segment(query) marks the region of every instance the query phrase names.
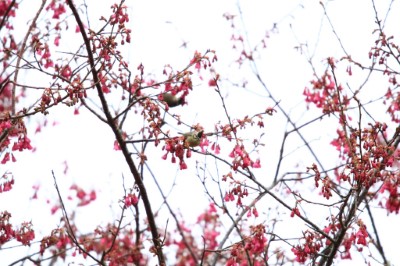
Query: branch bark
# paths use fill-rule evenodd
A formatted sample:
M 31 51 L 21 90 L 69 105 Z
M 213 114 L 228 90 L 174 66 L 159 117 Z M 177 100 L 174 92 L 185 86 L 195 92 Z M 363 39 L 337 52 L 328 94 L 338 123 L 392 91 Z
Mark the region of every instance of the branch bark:
M 124 140 L 121 133 L 115 123 L 110 111 L 99 81 L 98 72 L 95 67 L 94 57 L 91 48 L 90 41 L 85 31 L 85 28 L 74 4 L 72 0 L 66 0 L 80 29 L 81 34 L 87 50 L 89 63 L 91 70 L 93 80 L 107 121 L 114 134 L 129 168 L 140 191 L 149 225 L 156 254 L 160 266 L 166 265 L 162 249 L 162 245 L 157 228 L 154 215 L 151 207 L 150 200 L 147 193 L 146 188 L 134 162 L 131 157 L 127 145 Z M 125 1 L 121 1 L 122 4 Z

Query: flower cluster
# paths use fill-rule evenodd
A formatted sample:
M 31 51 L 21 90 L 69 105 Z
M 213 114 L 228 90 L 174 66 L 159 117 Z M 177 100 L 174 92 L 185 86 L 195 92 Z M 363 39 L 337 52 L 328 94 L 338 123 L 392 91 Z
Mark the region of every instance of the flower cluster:
M 236 171 L 240 167 L 243 169 L 247 169 L 248 167 L 259 168 L 261 167 L 259 158 L 254 162 L 246 151 L 243 145 L 241 145 L 237 144 L 233 149 L 229 155 L 229 157 L 233 158 L 232 167 L 232 169 Z
M 124 207 L 127 208 L 133 205 L 136 206 L 139 200 L 137 196 L 134 194 L 130 193 L 124 197 Z
M 230 258 L 227 260 L 226 265 L 234 266 L 239 265 L 247 265 L 247 260 L 248 258 L 246 254 L 250 255 L 252 260 L 253 264 L 258 266 L 265 265 L 264 259 L 262 255 L 263 255 L 266 250 L 267 246 L 267 240 L 265 236 L 266 233 L 265 226 L 261 224 L 250 227 L 251 234 L 244 238 L 242 242 L 236 243 L 230 248 Z
M 141 242 L 135 243 L 136 238 L 134 230 L 128 229 L 122 229 L 112 225 L 107 225 L 105 229 L 99 227 L 95 229 L 95 236 L 89 240 L 84 236 L 81 237 L 81 242 L 85 243 L 85 251 L 92 252 L 105 256 L 104 260 L 109 262 L 109 265 L 115 266 L 120 265 L 127 265 L 131 264 L 140 265 L 146 265 L 147 261 L 141 252 L 142 249 Z M 109 251 L 106 253 L 103 251 Z
M 343 89 L 341 85 L 337 86 L 334 81 L 332 77 L 329 73 L 325 72 L 321 77 L 315 80 L 311 81 L 312 89 L 305 87 L 303 94 L 307 98 L 304 100 L 308 103 L 312 103 L 318 108 L 322 109 L 323 113 L 330 113 L 337 112 L 347 107 L 349 103 L 349 99 L 345 96 L 341 95 Z
M 43 255 L 46 249 L 51 248 L 49 247 L 54 247 L 53 253 L 55 254 L 60 250 L 66 250 L 69 245 L 71 245 L 72 242 L 68 235 L 63 228 L 58 228 L 53 230 L 52 229 L 51 235 L 43 238 L 41 241 L 40 248 L 40 254 Z M 61 258 L 65 259 L 66 254 L 65 252 L 61 252 L 60 257 L 61 255 Z
M 6 174 L 4 174 L 1 178 L 0 180 L 3 181 L 0 184 L 0 193 L 6 192 L 11 190 L 14 184 L 14 180 L 13 176 L 10 177 Z M 5 180 L 2 180 L 3 179 Z
M 35 238 L 35 234 L 33 228 L 32 230 L 32 226 L 33 226 L 31 222 L 23 222 L 19 228 L 20 229 L 13 229 L 12 225 L 10 222 L 11 215 L 9 212 L 5 211 L 0 213 L 0 246 L 9 241 L 13 239 L 14 239 L 23 244 L 24 245 L 30 245 L 30 242 Z
M 88 193 L 81 188 L 75 184 L 70 187 L 70 190 L 75 190 L 76 192 L 76 197 L 79 201 L 78 206 L 85 206 L 92 202 L 92 201 L 96 200 L 96 192 L 93 190 Z
M 246 187 L 244 187 L 242 183 L 236 181 L 233 184 L 234 187 L 227 192 L 226 193 L 224 199 L 225 202 L 234 201 L 236 197 L 236 205 L 238 206 L 242 206 L 242 199 L 248 196 L 249 195 L 248 190 Z
M 388 193 L 388 197 L 386 197 L 385 201 L 384 208 L 386 208 L 389 213 L 394 213 L 398 214 L 400 210 L 400 195 L 399 190 L 400 178 L 399 174 L 392 172 L 394 173 L 388 173 L 385 178 L 382 187 L 380 188 L 380 192 L 383 193 L 387 192 Z
M 292 249 L 292 251 L 296 257 L 296 262 L 303 263 L 305 263 L 308 258 L 312 257 L 317 255 L 322 245 L 320 238 L 317 234 L 308 230 L 302 234 L 304 234 L 303 240 L 305 241 L 303 244 L 294 246 Z
M 165 141 L 165 145 L 162 150 L 166 150 L 166 152 L 162 157 L 163 160 L 167 160 L 168 154 L 171 154 L 171 161 L 172 163 L 176 163 L 176 157 L 177 159 L 178 157 L 179 161 L 180 170 L 184 170 L 187 169 L 187 165 L 184 160 L 185 155 L 186 153 L 186 158 L 190 158 L 191 157 L 191 153 L 190 149 L 187 149 L 184 144 L 184 138 L 183 136 L 181 137 L 177 137 L 168 139 Z

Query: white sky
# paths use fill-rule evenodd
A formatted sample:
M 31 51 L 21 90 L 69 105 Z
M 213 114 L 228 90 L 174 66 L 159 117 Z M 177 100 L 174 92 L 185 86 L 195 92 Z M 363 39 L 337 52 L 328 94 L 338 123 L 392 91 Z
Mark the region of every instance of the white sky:
M 55 170 L 58 183 L 65 198 L 72 193 L 67 190 L 75 182 L 84 189 L 97 191 L 98 200 L 86 208 L 77 209 L 77 223 L 83 230 L 90 231 L 99 223 L 104 223 L 119 214 L 117 203 L 123 194 L 121 183 L 123 174 L 128 185 L 131 179 L 121 155 L 113 150 L 114 139 L 110 130 L 91 115 L 82 111 L 80 116 L 73 116 L 73 110 L 62 107 L 52 111 L 47 118 L 50 124 L 56 120 L 59 125 L 46 127 L 40 134 L 30 136 L 37 149 L 35 153 L 16 154 L 18 162 L 1 168 L 14 172 L 16 183 L 12 191 L 1 195 L 0 210 L 6 209 L 12 213 L 14 224 L 31 219 L 38 234 L 46 234 L 59 223 L 60 212 L 51 217 L 48 208 L 41 207 L 48 198 L 53 204 L 57 199 L 50 170 Z M 235 54 L 231 52 L 231 29 L 223 17 L 224 13 L 238 14 L 237 1 L 180 1 L 153 1 L 128 1 L 132 32 L 132 43 L 123 51 L 131 63 L 132 70 L 140 63 L 144 63 L 146 73 L 154 73 L 160 78 L 164 64 L 171 64 L 176 69 L 186 66 L 195 50 L 202 52 L 208 49 L 216 50 L 219 60 L 215 67 L 223 78 L 239 81 L 252 75 L 248 68 L 237 69 L 233 63 Z M 259 68 L 264 79 L 276 98 L 281 100 L 283 106 L 290 107 L 295 118 L 305 122 L 310 115 L 304 112 L 301 95 L 304 88 L 313 77 L 305 57 L 292 48 L 300 42 L 308 42 L 310 53 L 315 54 L 314 65 L 323 69 L 322 59 L 328 56 L 340 58 L 343 54 L 317 1 L 240 1 L 244 22 L 251 43 L 255 43 L 274 23 L 278 23 L 279 33 L 271 36 L 267 43 L 268 48 L 260 55 Z M 374 20 L 370 1 L 360 0 L 351 1 L 338 0 L 329 2 L 327 9 L 337 32 L 347 50 L 359 61 L 366 62 L 369 49 L 372 44 L 371 33 L 374 27 Z M 158 149 L 152 149 L 155 155 L 149 159 L 149 163 L 157 166 L 156 172 L 167 193 L 175 180 L 176 185 L 170 199 L 173 206 L 185 214 L 185 221 L 195 221 L 198 212 L 192 213 L 193 205 L 196 201 L 196 212 L 207 207 L 202 186 L 195 175 L 195 162 L 188 162 L 189 170 L 182 172 L 177 170 L 178 165 L 173 165 L 160 159 L 163 152 Z M 218 99 L 205 84 L 197 87 L 188 99 L 190 108 L 180 108 L 189 123 L 200 123 L 210 130 L 219 118 L 216 113 L 220 112 Z M 252 93 L 240 90 L 223 82 L 222 89 L 228 95 L 227 103 L 233 113 L 241 117 L 246 114 L 264 110 L 266 106 L 271 105 L 265 94 L 251 79 L 248 88 Z M 261 160 L 266 178 L 274 178 L 268 171 L 268 166 L 275 170 L 276 155 L 286 123 L 277 117 L 271 118 L 266 127 L 266 146 L 270 149 Z M 399 230 L 389 228 L 381 232 L 387 257 L 396 265 L 400 263 L 397 253 L 397 246 L 392 244 L 400 235 Z M 112 1 L 101 1 L 87 0 L 93 28 L 98 17 L 108 11 Z M 326 137 L 317 132 L 309 132 L 310 140 L 315 139 L 319 143 L 335 137 L 335 126 L 323 121 L 324 129 L 332 128 Z M 395 15 L 400 9 L 396 1 L 387 23 L 392 34 L 397 34 L 400 17 Z M 12 250 L 0 252 L 0 261 L 7 264 L 20 257 L 21 253 Z M 393 215 L 386 219 L 386 212 L 381 214 L 382 223 L 398 224 L 399 219 Z M 39 199 L 35 201 L 28 201 L 33 194 L 32 185 L 40 184 Z M 28 132 L 34 133 L 37 121 L 41 121 L 41 116 L 31 119 Z M 334 165 L 336 158 L 328 153 L 320 159 Z M 63 49 L 71 49 L 81 42 L 68 41 Z M 68 161 L 69 170 L 67 175 L 63 174 L 64 160 Z M 355 86 L 360 83 L 355 74 L 349 82 Z M 86 219 L 87 212 L 96 215 L 96 219 Z M 301 158 L 299 164 L 310 165 L 306 158 Z M 183 40 L 188 42 L 188 49 L 180 48 Z M 351 265 L 364 262 L 354 255 L 356 260 Z M 159 205 L 156 197 L 153 209 L 158 209 Z M 21 12 L 30 12 L 23 9 L 26 1 L 21 4 Z M 380 1 L 384 8 L 390 1 Z M 33 10 L 38 9 L 32 4 L 28 9 Z M 289 160 L 287 166 L 293 166 L 293 160 Z M 240 20 L 236 20 L 237 26 L 242 27 Z M 293 141 L 293 150 L 298 143 Z M 154 184 L 149 184 L 152 192 Z M 178 131 L 186 130 L 179 127 Z

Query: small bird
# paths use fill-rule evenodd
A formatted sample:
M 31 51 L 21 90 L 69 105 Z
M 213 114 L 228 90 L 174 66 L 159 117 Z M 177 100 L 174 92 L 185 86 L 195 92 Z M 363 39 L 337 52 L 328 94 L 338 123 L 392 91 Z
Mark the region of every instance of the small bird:
M 166 92 L 162 94 L 162 100 L 167 103 L 168 107 L 172 108 L 181 105 L 183 105 L 184 101 L 185 100 L 181 97 L 178 97 L 169 92 Z
M 201 141 L 202 136 L 204 131 L 202 130 L 198 131 L 193 131 L 181 134 L 184 136 L 184 143 L 186 147 L 195 147 L 199 145 Z

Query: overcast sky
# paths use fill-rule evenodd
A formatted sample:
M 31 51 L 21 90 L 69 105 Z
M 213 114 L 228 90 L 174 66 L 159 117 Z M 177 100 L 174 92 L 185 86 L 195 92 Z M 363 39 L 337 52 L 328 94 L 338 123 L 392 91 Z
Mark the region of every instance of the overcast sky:
M 223 17 L 224 12 L 239 15 L 239 6 L 244 20 L 236 20 L 239 28 L 245 27 L 251 46 L 277 24 L 277 31 L 271 32 L 266 49 L 259 56 L 259 69 L 267 84 L 284 106 L 292 109 L 299 119 L 304 110 L 301 95 L 304 88 L 313 77 L 306 56 L 293 48 L 301 43 L 308 43 L 308 55 L 313 55 L 313 62 L 320 70 L 324 68 L 322 60 L 328 56 L 343 57 L 343 51 L 337 41 L 318 1 L 214 1 L 210 0 L 196 1 L 179 0 L 171 1 L 150 0 L 146 1 L 127 1 L 131 20 L 129 25 L 132 29 L 132 43 L 124 48 L 124 55 L 128 57 L 133 69 L 142 62 L 146 72 L 161 77 L 163 66 L 169 63 L 177 69 L 186 66 L 195 51 L 204 52 L 208 49 L 216 50 L 219 60 L 214 67 L 223 78 L 239 81 L 252 75 L 248 68 L 237 69 L 234 62 L 237 53 L 232 52 L 230 39 L 232 32 L 229 23 Z M 0 209 L 12 212 L 14 223 L 32 219 L 35 229 L 46 234 L 59 223 L 60 215 L 49 216 L 49 208 L 42 207 L 48 198 L 50 207 L 57 200 L 51 173 L 53 169 L 65 198 L 70 194 L 68 187 L 75 182 L 87 190 L 96 189 L 99 197 L 90 210 L 95 212 L 96 220 L 83 220 L 88 209 L 78 211 L 77 219 L 83 231 L 90 230 L 100 222 L 105 222 L 119 214 L 119 209 L 115 208 L 122 195 L 122 176 L 128 177 L 129 173 L 120 154 L 112 150 L 114 140 L 111 130 L 83 110 L 79 116 L 73 116 L 73 109 L 62 108 L 54 109 L 46 118 L 50 125 L 57 121 L 57 126 L 49 126 L 40 133 L 33 136 L 37 124 L 43 117 L 31 118 L 28 124 L 32 142 L 36 147 L 36 153 L 16 154 L 17 162 L 1 168 L 13 171 L 16 182 L 13 192 L 1 194 Z M 356 58 L 363 62 L 368 60 L 367 54 L 372 44 L 371 32 L 374 28 L 373 10 L 369 0 L 336 0 L 327 2 L 328 13 L 345 48 Z M 180 203 L 174 206 L 185 212 L 188 221 L 194 221 L 198 214 L 190 211 L 193 207 L 192 202 L 185 200 L 195 194 L 203 195 L 202 186 L 193 186 L 194 169 L 179 173 L 176 165 L 161 161 L 159 165 L 165 176 L 165 187 L 171 187 L 174 180 L 179 181 L 174 189 L 180 191 L 170 197 Z M 223 88 L 233 113 L 241 116 L 264 109 L 267 101 L 266 93 L 250 81 L 248 91 L 241 92 L 225 83 Z M 210 88 L 199 86 L 189 98 L 190 109 L 185 109 L 183 114 L 190 123 L 201 123 L 210 131 L 217 120 L 215 109 L 209 107 L 218 105 L 217 99 L 205 97 L 203 91 Z M 111 1 L 86 0 L 92 28 L 98 27 L 98 17 L 108 12 Z M 283 128 L 276 131 L 267 127 L 268 138 L 266 142 L 273 149 L 277 149 Z M 387 23 L 389 31 L 393 31 L 400 23 L 398 2 L 396 2 Z M 70 50 L 82 42 L 76 37 L 61 44 L 60 50 Z M 0 261 L 10 262 L 22 255 L 0 251 Z M 395 263 L 398 245 L 388 246 L 387 256 Z M 39 200 L 27 201 L 33 194 L 32 185 L 40 185 Z M 21 3 L 21 13 L 38 9 L 25 1 Z M 396 233 L 399 238 L 399 229 L 381 233 L 388 239 Z M 273 165 L 277 158 L 269 158 L 262 163 L 267 167 Z M 382 14 L 389 1 L 379 1 Z M 200 203 L 205 207 L 207 201 L 203 198 L 195 198 Z M 67 175 L 63 174 L 66 159 L 69 167 Z M 112 205 L 109 212 L 95 211 Z M 155 156 L 161 156 L 160 151 L 155 149 Z M 327 139 L 336 135 L 333 130 Z M 282 127 L 283 121 L 274 121 Z M 186 128 L 176 128 L 178 132 Z M 332 160 L 328 155 L 325 160 Z

